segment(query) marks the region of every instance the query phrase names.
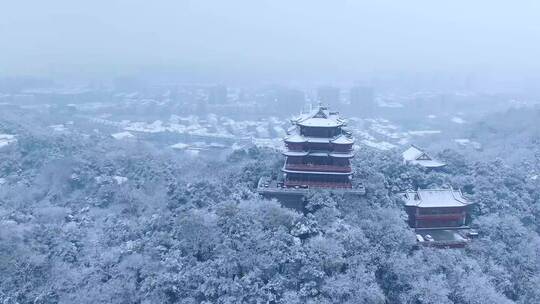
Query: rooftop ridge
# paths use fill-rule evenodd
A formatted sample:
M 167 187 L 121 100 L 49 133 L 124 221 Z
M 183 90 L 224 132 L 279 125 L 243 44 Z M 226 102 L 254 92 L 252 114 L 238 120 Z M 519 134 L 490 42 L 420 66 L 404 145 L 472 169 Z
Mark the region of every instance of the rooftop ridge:
M 404 192 L 408 195 L 412 194 L 416 195 L 412 197 L 412 201 L 413 201 L 417 202 L 413 205 L 419 206 L 422 201 L 424 201 L 423 193 L 424 194 L 428 192 L 450 192 L 451 197 L 456 201 L 463 205 L 468 205 L 473 204 L 465 198 L 462 193 L 461 189 L 454 189 L 451 185 L 449 189 L 443 188 L 437 188 L 427 189 L 417 188 L 416 192 L 415 190 L 410 191 L 408 190 Z M 460 196 L 461 197 L 457 197 L 456 192 L 458 192 Z M 419 199 L 415 199 L 415 196 L 419 197 L 417 198 Z M 411 200 L 410 197 L 409 200 Z
M 464 202 L 463 199 L 465 199 L 463 196 L 461 189 L 457 189 L 458 192 L 459 190 L 460 198 L 457 198 L 455 194 L 456 189 L 455 191 L 451 186 L 452 193 L 452 197 L 453 195 L 454 199 L 462 203 L 463 204 L 467 205 L 469 202 L 465 200 Z
M 415 144 L 411 143 L 410 146 L 419 150 L 423 152 L 425 152 L 425 149 L 422 148 Z
M 422 198 L 421 193 L 418 189 L 416 192 L 416 194 L 418 197 L 418 203 L 416 205 L 418 206 L 423 199 Z M 413 196 L 413 200 L 415 200 L 414 198 Z

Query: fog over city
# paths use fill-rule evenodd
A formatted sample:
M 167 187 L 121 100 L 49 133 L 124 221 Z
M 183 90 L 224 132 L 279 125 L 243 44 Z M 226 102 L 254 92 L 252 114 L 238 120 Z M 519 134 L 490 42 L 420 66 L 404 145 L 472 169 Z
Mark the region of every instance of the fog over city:
M 171 1 L 113 0 L 76 1 L 60 0 L 39 1 L 19 0 L 0 3 L 0 304 L 100 303 L 250 303 L 479 304 L 540 303 L 540 35 L 540 1 L 422 1 L 307 1 L 187 0 Z
M 67 0 L 37 1 L 22 1 L 5 2 L 0 13 L 0 26 L 2 55 L 0 59 L 1 73 L 75 77 L 107 77 L 129 73 L 154 74 L 162 76 L 195 77 L 229 82 L 254 80 L 276 82 L 346 82 L 352 79 L 370 79 L 374 77 L 431 77 L 448 78 L 448 83 L 472 77 L 492 85 L 498 80 L 537 81 L 540 64 L 535 59 L 540 50 L 540 27 L 538 23 L 540 4 L 536 1 L 449 1 L 442 3 L 421 0 L 405 1 L 213 1 L 160 1 L 151 4 L 146 1 L 108 1 L 100 0 L 81 3 Z

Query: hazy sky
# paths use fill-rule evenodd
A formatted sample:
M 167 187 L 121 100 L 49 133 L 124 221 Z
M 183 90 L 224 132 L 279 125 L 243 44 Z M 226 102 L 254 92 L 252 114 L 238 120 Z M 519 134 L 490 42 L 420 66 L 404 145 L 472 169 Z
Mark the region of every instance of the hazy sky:
M 271 1 L 203 0 L 184 1 L 100 0 L 85 1 L 63 0 L 32 0 L 0 1 L 0 75 L 35 74 L 46 75 L 51 73 L 120 74 L 147 68 L 196 70 L 232 75 L 244 74 L 281 76 L 291 78 L 317 74 L 335 77 L 384 72 L 457 72 L 488 71 L 494 73 L 534 73 L 540 71 L 540 1 L 455 0 L 449 1 L 396 0 L 358 1 L 275 0 Z

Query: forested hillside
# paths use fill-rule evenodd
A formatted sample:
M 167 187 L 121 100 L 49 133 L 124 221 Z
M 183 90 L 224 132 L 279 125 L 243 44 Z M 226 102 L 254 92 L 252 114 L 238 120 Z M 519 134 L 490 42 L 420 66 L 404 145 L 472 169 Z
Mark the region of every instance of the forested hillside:
M 509 162 L 516 163 L 528 162 L 527 166 L 536 171 L 540 171 L 540 107 L 536 107 L 513 109 L 504 112 L 491 114 L 469 127 L 466 135 L 472 139 L 481 142 L 484 150 L 478 157 L 491 157 L 495 156 L 503 158 Z M 534 160 L 535 162 L 529 162 Z
M 332 193 L 315 193 L 308 198 L 307 213 L 303 214 L 281 207 L 278 202 L 261 199 L 254 191 L 257 180 L 263 175 L 277 173 L 282 160 L 277 151 L 253 148 L 236 151 L 223 161 L 201 158 L 187 159 L 136 141 L 123 143 L 95 134 L 55 134 L 12 121 L 2 125 L 3 131 L 17 134 L 17 143 L 3 148 L 0 154 L 0 175 L 4 179 L 0 189 L 0 299 L 2 303 L 534 303 L 540 302 L 540 179 L 533 177 L 526 166 L 510 165 L 502 158 L 478 162 L 453 150 L 445 150 L 437 156 L 449 164 L 446 172 L 426 173 L 419 168 L 403 165 L 398 151 L 384 152 L 362 147 L 353 163 L 357 178 L 364 181 L 368 192 L 362 199 L 348 199 Z M 476 203 L 472 224 L 481 235 L 464 250 L 415 249 L 414 233 L 406 226 L 402 203 L 396 194 L 402 190 L 444 185 L 460 188 Z

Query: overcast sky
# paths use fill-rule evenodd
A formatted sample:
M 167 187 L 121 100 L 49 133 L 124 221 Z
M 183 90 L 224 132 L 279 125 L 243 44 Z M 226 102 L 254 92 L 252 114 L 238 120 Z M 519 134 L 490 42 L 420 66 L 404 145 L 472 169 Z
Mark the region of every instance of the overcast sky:
M 130 0 L 100 0 L 84 1 L 62 0 L 32 1 L 24 0 L 6 1 L 0 3 L 0 75 L 46 75 L 51 73 L 120 74 L 147 68 L 166 69 L 190 69 L 225 75 L 251 74 L 260 76 L 269 75 L 287 78 L 303 77 L 316 74 L 339 78 L 362 74 L 390 72 L 465 73 L 485 70 L 492 73 L 533 74 L 540 71 L 540 1 L 454 0 L 449 1 L 417 0 L 330 1 L 302 0 L 245 1 L 233 0 L 154 1 Z

